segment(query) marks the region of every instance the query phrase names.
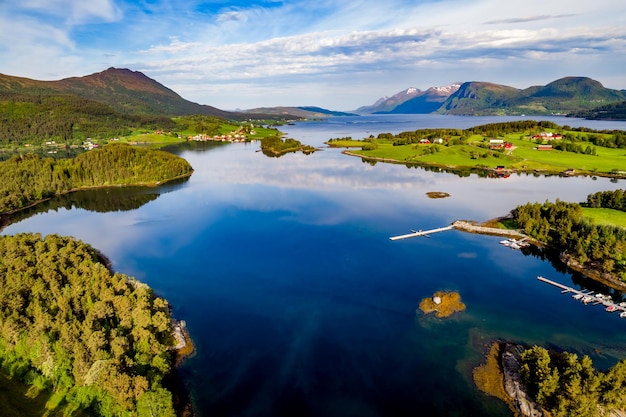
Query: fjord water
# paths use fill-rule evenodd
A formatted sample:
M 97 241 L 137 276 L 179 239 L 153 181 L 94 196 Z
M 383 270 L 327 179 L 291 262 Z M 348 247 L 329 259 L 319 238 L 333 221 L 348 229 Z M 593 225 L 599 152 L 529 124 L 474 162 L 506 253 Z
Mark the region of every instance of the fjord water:
M 625 182 L 598 178 L 568 178 L 519 175 L 498 179 L 433 172 L 394 164 L 370 164 L 322 145 L 329 138 L 351 136 L 355 138 L 427 127 L 468 127 L 509 118 L 456 118 L 437 116 L 375 116 L 336 118 L 281 127 L 289 136 L 323 149 L 310 155 L 289 154 L 279 158 L 264 157 L 256 144 L 213 144 L 179 147 L 176 151 L 196 169 L 189 181 L 153 190 L 124 190 L 139 207 L 126 204 L 107 212 L 92 211 L 67 203 L 8 226 L 1 233 L 33 232 L 72 235 L 98 248 L 110 258 L 115 270 L 141 279 L 172 304 L 175 317 L 185 320 L 198 350 L 179 369 L 200 416 L 510 416 L 505 405 L 478 392 L 471 381 L 471 369 L 482 361 L 485 346 L 496 339 L 560 348 L 591 356 L 597 366 L 605 369 L 626 356 L 626 320 L 605 312 L 601 307 L 583 305 L 536 279 L 539 274 L 569 286 L 609 290 L 553 265 L 542 256 L 515 251 L 498 244 L 499 238 L 449 231 L 422 238 L 390 242 L 390 236 L 448 225 L 456 219 L 483 220 L 504 215 L 517 205 L 530 201 L 584 201 L 589 193 L 626 187 Z M 416 311 L 420 300 L 439 290 L 457 290 L 468 309 L 444 321 Z M 576 119 L 550 118 L 560 124 L 626 130 L 625 122 L 589 122 Z M 425 194 L 430 191 L 448 192 L 449 198 L 430 199 Z

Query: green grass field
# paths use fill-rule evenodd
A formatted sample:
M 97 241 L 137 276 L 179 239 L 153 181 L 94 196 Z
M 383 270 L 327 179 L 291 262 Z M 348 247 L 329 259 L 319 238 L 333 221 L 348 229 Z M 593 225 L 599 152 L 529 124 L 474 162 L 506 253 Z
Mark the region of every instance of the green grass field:
M 595 224 L 616 226 L 626 228 L 626 212 L 618 210 L 603 208 L 591 208 L 583 207 L 583 213 L 584 217 L 589 219 Z
M 626 150 L 620 149 L 599 147 L 586 142 L 580 142 L 583 147 L 590 146 L 595 149 L 596 155 L 583 154 L 556 150 L 538 150 L 536 142 L 529 140 L 525 131 L 507 135 L 502 139 L 513 144 L 513 149 L 500 151 L 489 150 L 487 138 L 477 135 L 471 136 L 465 144 L 448 146 L 439 144 L 411 144 L 394 146 L 391 140 L 376 139 L 370 142 L 377 147 L 371 150 L 353 149 L 351 153 L 369 158 L 382 159 L 397 162 L 463 168 L 471 167 L 484 168 L 493 168 L 501 166 L 514 171 L 559 173 L 572 168 L 577 174 L 602 175 L 612 176 L 626 168 Z M 364 141 L 347 140 L 332 141 L 331 146 L 356 147 L 359 142 L 363 147 Z

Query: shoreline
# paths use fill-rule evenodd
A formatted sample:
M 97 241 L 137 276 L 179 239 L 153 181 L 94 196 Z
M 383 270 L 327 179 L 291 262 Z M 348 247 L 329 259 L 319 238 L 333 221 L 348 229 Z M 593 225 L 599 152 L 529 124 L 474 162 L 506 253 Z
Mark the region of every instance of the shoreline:
M 76 187 L 68 190 L 57 193 L 49 197 L 32 202 L 27 205 L 20 208 L 7 211 L 0 211 L 0 216 L 9 216 L 30 208 L 32 208 L 44 202 L 51 200 L 56 197 L 76 192 L 88 190 L 112 188 L 137 187 L 141 187 L 154 188 L 176 180 L 191 177 L 194 171 L 193 169 L 188 173 L 184 174 L 164 180 L 147 183 L 120 184 L 100 185 Z
M 451 224 L 455 229 L 469 233 L 490 235 L 506 237 L 523 238 L 528 242 L 533 245 L 540 248 L 548 248 L 549 246 L 521 232 L 511 229 L 502 229 L 493 227 L 483 226 L 485 224 L 491 224 L 506 217 L 502 217 L 479 223 L 462 220 L 457 220 Z M 581 274 L 590 279 L 610 287 L 619 291 L 626 291 L 626 283 L 621 281 L 617 278 L 609 273 L 604 273 L 589 266 L 584 266 L 573 260 L 570 256 L 556 248 L 551 246 L 549 247 L 559 252 L 559 260 L 567 267 Z
M 348 150 L 343 150 L 342 154 L 355 157 L 359 157 L 366 161 L 371 161 L 387 163 L 400 164 L 408 166 L 427 167 L 439 168 L 454 171 L 469 170 L 477 170 L 488 173 L 498 173 L 505 172 L 508 174 L 524 174 L 531 175 L 535 174 L 546 175 L 557 175 L 571 177 L 577 176 L 586 177 L 601 177 L 615 179 L 625 179 L 626 177 L 624 174 L 613 174 L 609 172 L 594 172 L 581 170 L 577 170 L 573 173 L 564 173 L 564 170 L 538 170 L 534 169 L 530 170 L 511 168 L 507 168 L 502 171 L 483 166 L 475 165 L 470 165 L 464 166 L 412 161 L 410 162 L 395 159 L 369 156 L 357 154 Z

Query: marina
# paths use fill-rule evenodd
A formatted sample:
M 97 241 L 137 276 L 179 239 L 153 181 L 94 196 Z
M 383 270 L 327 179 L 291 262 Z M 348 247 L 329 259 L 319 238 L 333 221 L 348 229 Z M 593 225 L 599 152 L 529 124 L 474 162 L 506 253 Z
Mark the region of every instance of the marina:
M 573 298 L 583 303 L 583 304 L 602 305 L 608 313 L 619 312 L 620 318 L 626 318 L 626 302 L 615 303 L 609 294 L 595 293 L 589 290 L 579 290 L 569 287 L 548 279 L 538 275 L 537 279 L 543 282 L 554 286 L 561 289 L 561 294 L 566 294 L 571 293 Z

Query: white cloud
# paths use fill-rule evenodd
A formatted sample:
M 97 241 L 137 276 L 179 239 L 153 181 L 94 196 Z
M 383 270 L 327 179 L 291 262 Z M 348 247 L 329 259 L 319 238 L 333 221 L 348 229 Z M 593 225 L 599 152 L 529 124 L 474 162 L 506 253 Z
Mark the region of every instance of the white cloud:
M 46 14 L 67 19 L 68 22 L 74 24 L 100 20 L 107 22 L 119 20 L 122 16 L 121 10 L 115 4 L 114 0 L 91 0 L 87 1 L 65 0 L 22 0 L 18 2 L 14 2 L 14 7 L 19 11 L 35 12 L 39 14 Z
M 339 109 L 355 108 L 410 86 L 425 88 L 457 81 L 484 80 L 520 87 L 549 82 L 575 69 L 599 81 L 610 80 L 614 88 L 626 88 L 622 69 L 626 63 L 626 6 L 622 0 L 598 0 L 593 3 L 535 0 L 501 2 L 496 0 L 388 1 L 317 1 L 286 0 L 281 2 L 254 1 L 235 7 L 223 8 L 199 1 L 177 2 L 170 0 L 133 4 L 129 1 L 96 0 L 89 2 L 66 0 L 25 0 L 0 5 L 0 58 L 5 72 L 48 80 L 50 74 L 65 76 L 86 74 L 112 66 L 122 66 L 141 71 L 193 101 L 228 109 L 237 107 L 312 104 Z

